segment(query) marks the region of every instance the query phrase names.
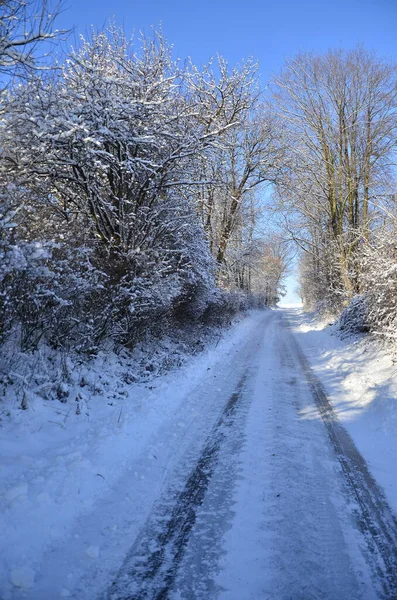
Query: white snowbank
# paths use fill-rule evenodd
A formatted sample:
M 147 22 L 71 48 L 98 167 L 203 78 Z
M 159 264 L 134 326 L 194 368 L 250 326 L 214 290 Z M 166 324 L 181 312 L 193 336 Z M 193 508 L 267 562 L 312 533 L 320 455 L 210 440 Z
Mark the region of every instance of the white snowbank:
M 359 450 L 366 460 L 373 474 L 385 491 L 392 508 L 397 512 L 397 479 L 395 463 L 397 454 L 397 366 L 396 359 L 369 336 L 357 336 L 341 340 L 334 328 L 315 321 L 312 315 L 307 315 L 300 310 L 296 309 L 287 312 L 293 325 L 294 332 L 306 355 L 318 376 L 323 383 L 338 417 L 352 436 Z
M 204 353 L 186 359 L 186 366 L 143 383 L 133 383 L 134 366 L 124 357 L 102 355 L 88 368 L 81 365 L 73 375 L 73 382 L 56 399 L 45 399 L 45 395 L 29 394 L 29 410 L 20 410 L 20 399 L 9 399 L 0 422 L 0 600 L 26 598 L 40 600 L 58 597 L 69 597 L 86 571 L 91 569 L 99 579 L 103 570 L 103 553 L 107 553 L 107 567 L 116 570 L 155 499 L 161 491 L 167 472 L 183 448 L 182 441 L 188 436 L 193 424 L 200 421 L 199 402 L 205 405 L 206 399 L 195 398 L 195 404 L 189 405 L 189 392 L 201 382 L 212 380 L 216 383 L 216 366 L 219 361 L 228 361 L 228 355 L 240 351 L 245 340 L 249 340 L 264 312 L 255 311 L 216 340 Z M 124 536 L 124 529 L 129 527 L 128 536 Z

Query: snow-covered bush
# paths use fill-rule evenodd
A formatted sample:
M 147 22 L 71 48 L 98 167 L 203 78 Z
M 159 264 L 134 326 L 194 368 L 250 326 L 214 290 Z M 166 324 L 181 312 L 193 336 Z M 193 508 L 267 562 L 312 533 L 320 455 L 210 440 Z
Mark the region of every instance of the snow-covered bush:
M 363 239 L 358 248 L 355 259 L 360 273 L 359 282 L 361 294 L 355 296 L 341 314 L 339 321 L 339 326 L 341 330 L 349 332 L 363 332 L 368 331 L 374 333 L 395 343 L 397 339 L 397 232 L 394 222 L 391 218 L 387 225 L 371 232 L 371 239 Z
M 14 311 L 15 307 L 11 299 L 12 290 L 18 286 L 17 280 L 21 273 L 27 269 L 29 265 L 36 262 L 42 255 L 43 249 L 24 240 L 17 240 L 16 231 L 20 222 L 24 206 L 25 196 L 24 191 L 2 181 L 2 192 L 0 196 L 0 343 L 4 341 L 12 328 L 15 316 Z M 23 293 L 23 286 L 19 291 Z
M 54 81 L 32 81 L 16 90 L 10 104 L 2 135 L 2 169 L 4 177 L 13 176 L 30 191 L 36 209 L 49 213 L 45 232 L 29 227 L 26 234 L 36 242 L 35 234 L 43 243 L 57 237 L 57 248 L 48 260 L 46 278 L 54 281 L 54 291 L 46 296 L 46 307 L 57 305 L 59 314 L 70 314 L 70 340 L 85 322 L 84 313 L 95 322 L 98 314 L 104 311 L 103 324 L 96 328 L 121 343 L 132 344 L 141 334 L 141 330 L 158 324 L 190 302 L 195 313 L 204 313 L 206 293 L 214 286 L 213 265 L 203 229 L 199 223 L 193 190 L 196 186 L 194 164 L 196 158 L 219 133 L 219 128 L 212 130 L 196 121 L 196 109 L 183 94 L 183 83 L 177 67 L 171 62 L 170 51 L 161 36 L 142 41 L 140 49 L 136 52 L 120 31 L 113 29 L 95 35 L 71 56 L 61 77 Z M 43 282 L 25 269 L 25 289 L 29 291 L 32 303 L 38 300 L 33 286 L 45 287 Z M 20 303 L 20 312 L 46 314 L 41 300 L 36 308 Z M 100 272 L 100 293 L 87 293 L 86 286 L 96 286 L 91 277 Z M 72 225 L 75 242 L 66 229 Z M 71 285 L 76 290 L 74 295 L 68 291 Z M 59 228 L 64 230 L 59 241 Z
M 378 233 L 372 243 L 365 245 L 361 262 L 362 270 L 361 279 L 366 298 L 367 308 L 366 321 L 370 330 L 387 338 L 395 343 L 397 339 L 397 229 L 394 227 Z
M 249 296 L 241 290 L 227 291 L 218 288 L 214 290 L 208 299 L 206 309 L 203 316 L 204 321 L 208 323 L 215 323 L 220 324 L 230 320 L 231 317 L 239 312 L 246 310 L 250 307 Z
M 263 240 L 255 241 L 256 210 L 250 200 L 238 219 L 224 216 L 230 247 L 236 248 L 220 260 L 216 248 L 218 218 L 209 229 L 202 220 L 203 189 L 210 194 L 222 186 L 224 178 L 211 176 L 213 162 L 217 170 L 226 168 L 221 151 L 233 138 L 240 157 L 248 140 L 245 129 L 250 110 L 258 98 L 255 80 L 256 66 L 250 62 L 229 72 L 226 61 L 220 60 L 220 74 L 206 72 L 202 75 L 192 66 L 184 72 L 171 60 L 171 51 L 160 33 L 133 44 L 116 27 L 94 34 L 69 56 L 61 73 L 47 77 L 40 73 L 13 87 L 5 94 L 0 135 L 0 177 L 5 191 L 0 200 L 0 341 L 18 334 L 22 351 L 34 351 L 42 341 L 53 348 L 93 355 L 104 345 L 132 347 L 148 333 L 163 334 L 170 325 L 191 321 L 228 321 L 232 314 L 263 301 L 270 305 L 277 298 L 285 262 L 270 252 Z M 247 198 L 251 187 L 266 179 L 264 157 L 270 130 L 260 127 L 260 153 L 254 134 L 257 128 L 251 122 L 250 146 L 255 158 L 255 169 L 248 158 Z M 215 280 L 223 285 L 234 292 L 217 290 Z M 233 202 L 234 193 L 228 190 L 228 203 Z M 222 282 L 218 272 L 223 269 L 226 274 Z
M 365 295 L 357 295 L 352 300 L 348 306 L 343 311 L 338 322 L 339 329 L 349 334 L 368 332 L 368 313 L 369 312 L 368 299 Z
M 90 253 L 88 249 L 80 248 L 74 249 L 48 243 L 31 242 L 33 243 L 11 245 L 5 255 L 9 266 L 7 275 L 2 277 L 0 286 L 3 303 L 3 315 L 6 325 L 2 330 L 4 336 L 13 332 L 18 333 L 21 351 L 34 351 L 42 339 L 55 348 L 73 348 L 77 351 L 87 351 L 98 347 L 99 342 L 109 333 L 107 307 L 111 305 L 111 296 L 106 291 L 106 277 L 93 267 L 89 268 L 90 260 Z M 18 262 L 14 261 L 17 255 Z

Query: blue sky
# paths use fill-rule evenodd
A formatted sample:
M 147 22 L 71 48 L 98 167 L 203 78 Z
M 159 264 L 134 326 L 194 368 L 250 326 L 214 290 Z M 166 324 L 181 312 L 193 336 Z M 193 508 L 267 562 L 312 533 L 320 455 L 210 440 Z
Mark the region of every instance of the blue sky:
M 74 25 L 78 33 L 83 32 L 92 24 L 100 28 L 109 16 L 114 15 L 119 23 L 124 24 L 127 31 L 142 30 L 149 31 L 151 25 L 157 26 L 161 21 L 166 38 L 175 45 L 175 53 L 182 58 L 190 56 L 198 63 L 203 63 L 219 51 L 232 63 L 253 55 L 260 60 L 262 77 L 267 80 L 273 71 L 278 71 L 286 57 L 293 55 L 302 49 L 319 51 L 337 47 L 352 47 L 359 42 L 390 57 L 396 57 L 397 17 L 397 0 L 278 0 L 248 0 L 244 2 L 229 0 L 144 0 L 139 2 L 128 0 L 64 0 L 65 9 L 58 22 L 61 26 L 70 27 Z
M 101 28 L 108 18 L 114 16 L 118 24 L 123 24 L 127 32 L 142 30 L 149 33 L 151 26 L 162 24 L 163 31 L 169 42 L 174 44 L 175 56 L 183 59 L 189 56 L 200 65 L 219 52 L 232 64 L 252 55 L 259 60 L 261 77 L 264 85 L 274 73 L 280 70 L 285 59 L 302 50 L 324 51 L 330 48 L 350 48 L 359 43 L 377 51 L 385 57 L 397 59 L 397 0 L 248 0 L 244 2 L 231 0 L 144 0 L 139 2 L 131 0 L 65 0 L 64 9 L 56 25 L 62 28 L 75 27 L 75 35 L 87 32 L 91 25 Z M 288 283 L 289 294 L 284 301 L 292 302 L 298 300 L 292 295 L 297 283 L 290 277 Z

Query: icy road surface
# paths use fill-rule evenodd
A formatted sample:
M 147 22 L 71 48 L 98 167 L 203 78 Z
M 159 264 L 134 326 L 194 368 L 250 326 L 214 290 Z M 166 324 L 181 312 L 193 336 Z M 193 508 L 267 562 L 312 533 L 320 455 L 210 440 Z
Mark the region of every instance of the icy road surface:
M 69 597 L 80 600 L 346 600 L 397 599 L 397 523 L 385 497 L 352 440 L 336 416 L 321 385 L 290 330 L 290 320 L 296 318 L 293 310 L 276 310 L 257 314 L 234 342 L 221 349 L 218 356 L 184 392 L 171 411 L 146 437 L 138 455 L 127 456 L 124 474 L 76 522 L 62 541 L 48 547 L 34 571 L 36 582 L 27 589 L 14 587 L 3 597 L 34 600 L 56 600 Z

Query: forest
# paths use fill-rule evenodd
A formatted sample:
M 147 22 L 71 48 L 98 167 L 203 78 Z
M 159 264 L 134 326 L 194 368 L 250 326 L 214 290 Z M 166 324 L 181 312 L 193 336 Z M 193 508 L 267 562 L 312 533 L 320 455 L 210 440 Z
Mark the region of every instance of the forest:
M 68 41 L 68 32 L 56 30 L 57 13 L 44 2 L 5 0 L 0 7 L 1 127 L 0 132 L 0 341 L 3 356 L 17 345 L 19 353 L 35 353 L 42 344 L 89 358 L 102 349 L 132 348 L 149 332 L 159 336 L 175 324 L 225 322 L 234 314 L 249 307 L 274 306 L 283 294 L 283 282 L 295 253 L 299 266 L 299 292 L 305 307 L 341 318 L 341 327 L 371 332 L 395 342 L 397 321 L 397 193 L 395 173 L 397 122 L 397 65 L 364 48 L 330 50 L 326 54 L 302 53 L 288 60 L 283 69 L 264 89 L 260 82 L 260 67 L 253 58 L 234 66 L 218 55 L 200 69 L 190 60 L 174 60 L 172 48 L 160 30 L 132 37 L 115 24 L 93 31 L 65 56 L 56 51 Z

